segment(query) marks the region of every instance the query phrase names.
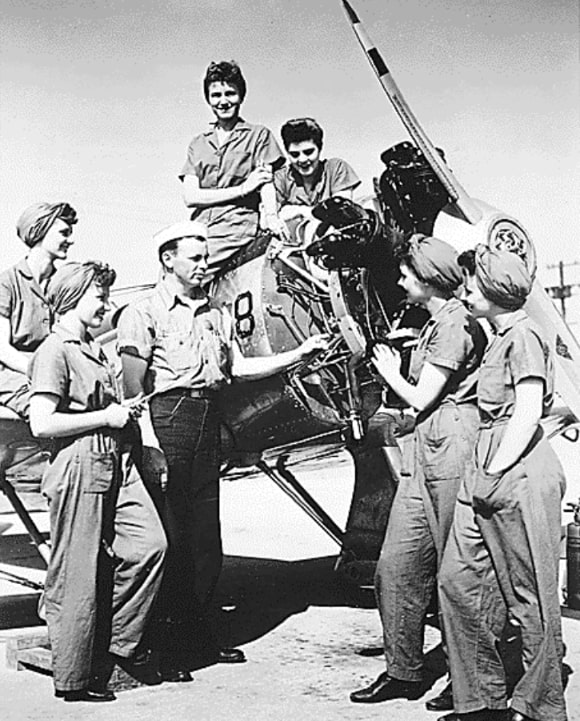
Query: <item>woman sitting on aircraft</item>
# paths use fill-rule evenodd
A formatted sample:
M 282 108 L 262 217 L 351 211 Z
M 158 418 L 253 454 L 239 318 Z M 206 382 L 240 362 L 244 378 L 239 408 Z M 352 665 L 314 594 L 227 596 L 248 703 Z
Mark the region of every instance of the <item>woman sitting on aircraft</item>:
M 299 217 L 312 219 L 311 208 L 321 202 L 333 196 L 342 196 L 352 200 L 353 191 L 362 183 L 350 165 L 340 158 L 320 159 L 323 143 L 323 130 L 313 118 L 301 118 L 287 121 L 281 128 L 281 136 L 290 164 L 275 172 L 274 180 L 281 219 L 285 221 Z
M 46 284 L 55 271 L 55 261 L 65 259 L 73 242 L 72 235 L 77 219 L 75 210 L 68 203 L 37 203 L 24 210 L 17 223 L 17 234 L 30 250 L 27 256 L 15 265 L 0 274 L 0 405 L 6 406 L 23 417 L 27 417 L 29 400 L 27 370 L 31 355 L 50 332 L 52 324 L 52 311 L 45 295 Z
M 209 254 L 208 281 L 212 278 L 231 256 L 255 237 L 259 226 L 259 206 L 268 186 L 273 193 L 272 172 L 284 164 L 284 157 L 271 131 L 262 125 L 251 124 L 240 118 L 240 108 L 246 94 L 246 82 L 238 65 L 234 62 L 211 63 L 207 70 L 203 83 L 205 97 L 217 121 L 206 131 L 194 137 L 189 146 L 187 159 L 179 177 L 182 181 L 184 201 L 187 207 L 194 209 L 190 217 L 207 225 Z M 271 230 L 278 231 L 276 214 L 265 219 L 272 224 Z
M 30 366 L 31 385 L 30 422 L 34 436 L 53 438 L 53 451 L 42 480 L 42 492 L 48 498 L 52 549 L 45 587 L 46 614 L 53 658 L 53 672 L 56 694 L 68 701 L 111 701 L 116 697 L 105 687 L 113 664 L 109 653 L 128 659 L 132 658 L 139 644 L 160 583 L 167 540 L 150 497 L 123 449 L 121 431 L 139 411 L 138 403 L 131 408 L 119 404 L 115 373 L 100 346 L 92 339 L 91 330 L 101 327 L 108 304 L 109 290 L 116 272 L 97 262 L 68 263 L 57 270 L 48 287 L 48 297 L 59 319 L 52 331 L 33 356 Z
M 385 345 L 376 345 L 373 363 L 392 391 L 418 411 L 412 444 L 413 456 L 410 475 L 401 478 L 392 507 L 383 546 L 376 570 L 375 587 L 384 635 L 386 669 L 370 686 L 350 694 L 351 701 L 359 703 L 373 703 L 395 698 L 417 698 L 422 694 L 424 621 L 435 585 L 437 571 L 451 525 L 460 482 L 469 471 L 478 424 L 475 390 L 477 372 L 485 347 L 483 331 L 455 294 L 464 281 L 456 252 L 447 242 L 417 234 L 399 248 L 400 285 L 406 291 L 409 302 L 423 306 L 432 315 L 422 329 L 412 357 L 408 381 L 400 373 L 399 353 Z
M 486 318 L 497 331 L 480 369 L 477 391 L 480 426 L 476 443 L 476 468 L 468 486 L 460 492 L 453 524 L 440 571 L 439 594 L 453 689 L 455 720 L 504 718 L 507 701 L 505 675 L 497 644 L 508 613 L 521 630 L 523 675 L 513 690 L 510 719 L 520 721 L 524 719 L 563 721 L 567 719 L 562 682 L 563 649 L 558 584 L 559 553 L 561 537 L 561 503 L 566 483 L 560 462 L 543 434 L 539 421 L 549 413 L 553 402 L 554 376 L 552 353 L 539 328 L 528 317 L 523 307 L 534 280 L 523 261 L 514 253 L 478 246 L 475 257 L 475 276 L 468 279 L 466 299 L 476 317 Z

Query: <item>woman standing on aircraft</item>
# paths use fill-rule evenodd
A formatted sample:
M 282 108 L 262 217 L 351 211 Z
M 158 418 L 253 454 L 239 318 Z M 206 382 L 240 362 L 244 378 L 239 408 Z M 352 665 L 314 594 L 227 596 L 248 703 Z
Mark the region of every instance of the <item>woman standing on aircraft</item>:
M 409 381 L 401 375 L 399 353 L 384 345 L 375 346 L 373 363 L 390 388 L 418 412 L 413 441 L 413 465 L 411 474 L 400 478 L 375 576 L 375 589 L 383 627 L 387 669 L 369 686 L 351 694 L 351 701 L 359 703 L 374 703 L 393 698 L 418 698 L 422 692 L 424 620 L 434 587 L 438 567 L 451 525 L 460 482 L 469 470 L 478 421 L 475 393 L 476 376 L 486 343 L 482 330 L 454 294 L 464 281 L 455 250 L 448 243 L 416 233 L 398 250 L 401 278 L 399 283 L 406 292 L 408 300 L 427 309 L 431 317 L 422 329 L 411 362 Z
M 119 405 L 115 374 L 100 346 L 92 339 L 91 330 L 99 328 L 108 307 L 109 290 L 116 272 L 97 262 L 67 263 L 56 272 L 48 287 L 48 297 L 60 321 L 35 353 L 30 365 L 31 385 L 30 420 L 33 435 L 53 438 L 53 449 L 42 483 L 42 492 L 48 498 L 52 549 L 45 587 L 46 614 L 51 644 L 56 695 L 68 701 L 111 701 L 116 697 L 105 687 L 112 664 L 108 652 L 130 659 L 139 644 L 160 583 L 166 544 L 164 532 L 150 497 L 124 452 L 121 433 L 135 411 Z
M 0 405 L 6 406 L 23 417 L 27 418 L 29 398 L 27 372 L 30 356 L 50 332 L 52 324 L 52 310 L 45 296 L 46 284 L 55 271 L 55 261 L 66 259 L 70 247 L 74 242 L 72 238 L 73 228 L 77 221 L 76 212 L 68 203 L 37 203 L 26 209 L 17 221 L 17 234 L 30 250 L 27 256 L 15 265 L 0 274 Z
M 204 96 L 216 118 L 215 123 L 206 131 L 194 137 L 189 146 L 187 160 L 179 176 L 183 184 L 183 196 L 186 206 L 194 209 L 190 217 L 207 225 L 209 254 L 208 281 L 212 278 L 231 256 L 256 236 L 259 224 L 259 203 L 265 187 L 272 187 L 273 171 L 284 165 L 284 157 L 271 131 L 264 126 L 251 124 L 240 117 L 240 108 L 246 94 L 246 82 L 238 65 L 234 62 L 210 63 L 203 82 Z M 274 216 L 266 218 L 268 228 L 278 231 L 278 218 Z
M 566 721 L 562 678 L 563 651 L 558 586 L 558 571 L 561 534 L 561 503 L 566 483 L 561 466 L 543 433 L 539 421 L 549 413 L 553 401 L 554 373 L 551 351 L 538 328 L 522 309 L 534 281 L 522 260 L 513 253 L 477 246 L 475 276 L 467 281 L 467 300 L 475 316 L 487 318 L 497 331 L 481 365 L 477 391 L 480 426 L 476 446 L 476 470 L 467 489 L 461 491 L 439 578 L 440 601 L 452 681 L 455 713 L 450 718 L 481 719 L 504 718 L 507 701 L 504 669 L 496 647 L 506 619 L 506 610 L 521 630 L 524 673 L 512 692 L 512 720 Z

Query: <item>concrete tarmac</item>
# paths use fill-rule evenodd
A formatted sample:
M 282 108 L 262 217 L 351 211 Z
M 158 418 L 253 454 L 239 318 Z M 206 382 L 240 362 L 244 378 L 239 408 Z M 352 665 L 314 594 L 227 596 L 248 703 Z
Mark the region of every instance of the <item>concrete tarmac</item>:
M 117 701 L 109 704 L 69 704 L 54 698 L 51 678 L 31 671 L 0 672 L 0 720 L 5 721 L 55 721 L 101 719 L 109 721 L 184 721 L 292 721 L 307 719 L 323 721 L 388 719 L 392 721 L 435 721 L 439 716 L 425 710 L 424 701 L 442 690 L 444 683 L 439 632 L 429 624 L 426 634 L 428 685 L 424 697 L 416 701 L 395 700 L 371 706 L 351 704 L 347 694 L 374 679 L 384 668 L 383 657 L 365 658 L 355 652 L 361 648 L 380 645 L 380 623 L 370 595 L 358 592 L 338 581 L 332 571 L 337 549 L 333 542 L 261 473 L 236 474 L 223 482 L 223 537 L 227 557 L 217 596 L 224 610 L 224 642 L 241 645 L 249 661 L 244 665 L 217 665 L 196 671 L 194 683 L 146 687 L 119 693 Z M 329 455 L 304 454 L 304 464 L 292 468 L 299 480 L 340 526 L 344 528 L 353 482 L 353 469 L 348 454 L 337 451 Z M 570 721 L 580 721 L 580 620 L 566 617 L 562 620 L 570 672 L 567 699 Z M 42 572 L 28 569 L 19 561 L 17 566 L 1 566 L 35 578 Z M 8 513 L 1 512 L 0 522 L 13 522 Z M 0 593 L 6 600 L 7 584 L 3 584 Z

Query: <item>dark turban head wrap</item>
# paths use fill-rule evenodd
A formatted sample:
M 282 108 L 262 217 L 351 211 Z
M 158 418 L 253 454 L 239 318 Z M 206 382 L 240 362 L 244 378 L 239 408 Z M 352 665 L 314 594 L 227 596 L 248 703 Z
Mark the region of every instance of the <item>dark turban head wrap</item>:
M 21 240 L 29 247 L 33 247 L 43 239 L 56 220 L 60 219 L 70 226 L 76 224 L 77 220 L 76 211 L 67 203 L 37 203 L 27 208 L 22 214 L 17 222 L 17 233 Z
M 509 310 L 517 310 L 523 306 L 532 288 L 534 277 L 529 271 L 524 261 L 517 254 L 503 250 L 495 250 L 483 245 L 478 245 L 476 249 L 475 262 L 475 275 L 478 286 L 485 297 L 500 307 Z
M 458 255 L 457 251 L 447 242 L 420 234 L 415 234 L 408 241 L 402 253 L 401 262 L 410 264 L 411 268 L 422 282 L 450 294 L 457 290 L 464 280 L 462 270 L 457 261 Z
M 58 269 L 50 280 L 47 291 L 47 298 L 57 314 L 61 315 L 75 308 L 93 281 L 108 287 L 114 282 L 116 275 L 115 271 L 104 264 L 94 261 L 88 261 L 83 263 L 73 262 L 65 264 Z

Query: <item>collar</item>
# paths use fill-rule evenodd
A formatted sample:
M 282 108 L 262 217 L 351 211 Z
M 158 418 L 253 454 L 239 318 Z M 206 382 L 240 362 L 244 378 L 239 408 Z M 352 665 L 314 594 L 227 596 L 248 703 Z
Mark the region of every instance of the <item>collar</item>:
M 251 125 L 241 117 L 238 118 L 231 132 L 233 133 L 239 131 L 251 131 Z M 217 130 L 217 121 L 210 123 L 209 129 L 202 133 L 206 136 L 212 136 Z
M 521 308 L 511 313 L 506 324 L 502 328 L 497 330 L 495 334 L 499 337 L 504 335 L 515 326 L 515 325 L 528 317 L 527 314 L 523 308 Z
M 173 291 L 168 285 L 167 281 L 164 279 L 158 283 L 157 289 L 160 297 L 168 312 L 178 305 L 186 306 L 192 308 L 195 314 L 202 308 L 209 304 L 210 300 L 209 296 L 206 294 L 200 298 L 192 299 L 186 299 Z
M 107 359 L 101 346 L 97 344 L 91 334 L 88 332 L 88 343 L 83 342 L 81 339 L 74 335 L 67 329 L 58 322 L 53 327 L 52 332 L 61 339 L 63 343 L 71 343 L 78 346 L 82 353 L 91 359 L 96 361 L 101 364 L 107 363 Z
M 462 303 L 457 297 L 453 297 L 446 300 L 436 312 L 431 316 L 427 322 L 427 324 L 433 324 L 457 309 L 459 307 L 463 309 L 466 307 Z
M 15 270 L 29 280 L 33 280 L 32 272 L 28 264 L 26 256 L 20 260 L 15 266 Z
M 326 170 L 326 159 L 320 160 L 318 169 L 312 189 L 306 192 L 314 192 L 317 186 L 320 182 L 323 177 Z M 288 164 L 288 169 L 295 183 L 306 190 L 303 177 L 298 171 L 296 171 L 292 165 Z

